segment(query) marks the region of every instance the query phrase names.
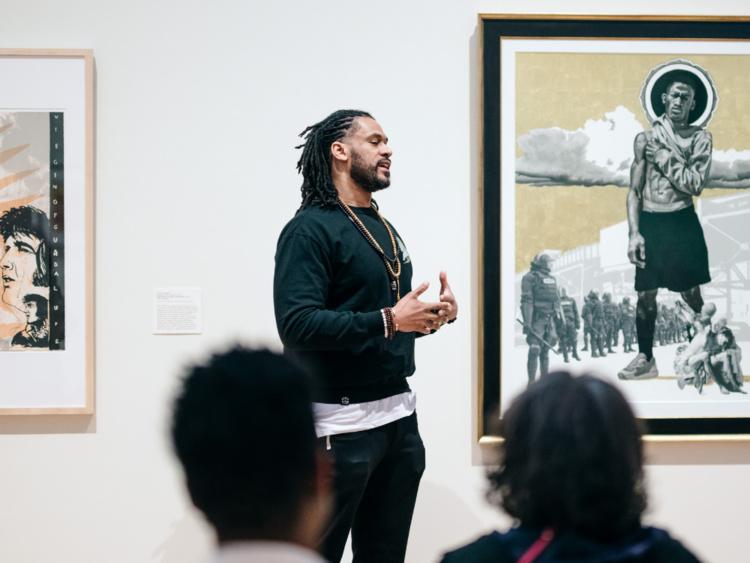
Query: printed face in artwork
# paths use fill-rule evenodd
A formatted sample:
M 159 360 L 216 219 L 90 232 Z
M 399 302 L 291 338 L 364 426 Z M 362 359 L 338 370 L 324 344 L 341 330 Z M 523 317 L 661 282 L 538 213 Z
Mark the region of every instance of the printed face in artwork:
M 25 314 L 27 319 L 27 323 L 33 323 L 39 320 L 36 302 L 32 301 L 25 301 Z
M 23 296 L 29 293 L 35 285 L 35 280 L 38 276 L 37 261 L 37 254 L 41 241 L 32 235 L 18 233 L 9 237 L 4 241 L 3 256 L 0 260 L 0 267 L 2 274 L 3 295 L 2 300 L 6 303 L 23 310 L 24 306 L 22 302 Z
M 662 95 L 662 100 L 665 106 L 665 114 L 671 119 L 676 122 L 684 122 L 695 105 L 693 88 L 689 85 L 678 82 L 674 82 L 669 87 L 666 93 Z

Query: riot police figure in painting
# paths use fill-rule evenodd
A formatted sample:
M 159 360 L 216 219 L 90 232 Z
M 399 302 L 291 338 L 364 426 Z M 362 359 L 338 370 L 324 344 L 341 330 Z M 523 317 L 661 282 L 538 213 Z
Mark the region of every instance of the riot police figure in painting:
M 621 327 L 623 334 L 623 352 L 630 352 L 634 351 L 632 345 L 633 345 L 635 330 L 635 308 L 630 303 L 630 297 L 624 297 L 620 306 L 620 311 Z
M 542 253 L 535 256 L 530 263 L 530 271 L 523 276 L 521 284 L 521 311 L 524 325 L 523 330 L 529 347 L 527 361 L 527 371 L 529 384 L 535 380 L 538 370 L 542 377 L 549 372 L 549 350 L 555 346 L 558 340 L 555 325 L 555 320 L 559 313 L 559 297 L 556 280 L 551 274 L 551 268 L 552 258 L 547 254 Z
M 580 327 L 580 319 L 576 302 L 572 297 L 568 296 L 565 288 L 560 288 L 560 314 L 559 329 L 560 351 L 563 355 L 564 360 L 567 364 L 571 355 L 575 359 L 580 361 L 577 349 L 577 332 Z

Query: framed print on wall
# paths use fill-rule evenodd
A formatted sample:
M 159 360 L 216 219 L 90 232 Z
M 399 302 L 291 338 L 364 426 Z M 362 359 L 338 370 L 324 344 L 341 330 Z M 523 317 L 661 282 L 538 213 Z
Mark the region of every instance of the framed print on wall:
M 613 381 L 623 391 L 652 439 L 750 439 L 750 371 L 750 30 L 749 18 L 481 15 L 480 20 L 482 121 L 480 270 L 479 442 L 493 441 L 498 422 L 511 400 L 544 371 L 563 369 L 592 372 Z M 638 357 L 640 343 L 645 351 L 652 341 L 652 359 Z
M 0 97 L 0 274 L 2 278 L 0 297 L 0 414 L 92 414 L 94 407 L 93 268 L 93 58 L 90 50 L 20 50 L 0 49 L 0 76 L 4 77 Z

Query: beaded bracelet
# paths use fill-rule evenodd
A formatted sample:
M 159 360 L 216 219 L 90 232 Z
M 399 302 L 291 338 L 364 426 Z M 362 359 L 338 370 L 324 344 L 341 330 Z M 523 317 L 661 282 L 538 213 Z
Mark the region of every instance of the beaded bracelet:
M 397 331 L 397 326 L 395 320 L 395 316 L 393 312 L 392 308 L 384 308 L 384 312 L 386 320 L 387 334 L 386 338 L 390 340 L 394 338 Z

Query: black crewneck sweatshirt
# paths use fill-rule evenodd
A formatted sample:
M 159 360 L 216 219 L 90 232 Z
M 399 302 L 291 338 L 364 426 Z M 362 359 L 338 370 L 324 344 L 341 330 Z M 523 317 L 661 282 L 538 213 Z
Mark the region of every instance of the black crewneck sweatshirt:
M 414 334 L 398 332 L 392 340 L 385 339 L 381 309 L 395 305 L 396 296 L 383 261 L 345 213 L 337 207 L 310 207 L 299 212 L 282 230 L 277 245 L 274 281 L 274 300 L 277 328 L 286 352 L 305 365 L 317 381 L 316 402 L 345 404 L 374 401 L 410 390 L 406 378 L 414 373 Z M 372 208 L 351 208 L 389 257 L 393 256 L 391 241 L 384 226 Z M 393 226 L 389 224 L 396 239 L 401 264 L 400 293 L 402 297 L 411 290 L 412 266 L 408 252 Z

